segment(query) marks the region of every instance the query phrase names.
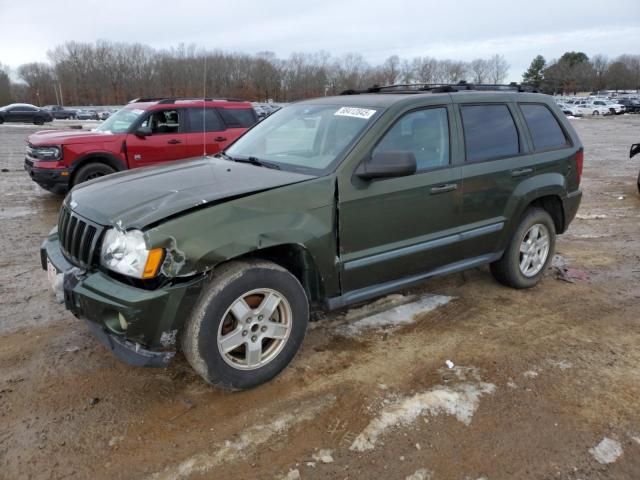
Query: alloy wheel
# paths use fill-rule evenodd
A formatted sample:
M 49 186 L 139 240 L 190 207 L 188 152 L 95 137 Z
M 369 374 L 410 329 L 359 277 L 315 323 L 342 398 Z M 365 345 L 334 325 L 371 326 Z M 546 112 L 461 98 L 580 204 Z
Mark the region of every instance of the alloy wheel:
M 548 228 L 543 224 L 539 223 L 532 226 L 528 229 L 524 236 L 519 249 L 520 255 L 519 267 L 522 274 L 527 277 L 532 277 L 536 275 L 541 271 L 545 264 L 550 250 L 550 236 Z
M 252 370 L 263 367 L 274 359 L 281 351 L 287 342 L 292 329 L 292 309 L 286 298 L 280 293 L 274 290 L 264 288 L 250 291 L 237 298 L 226 311 L 218 329 L 217 344 L 220 353 L 225 362 L 236 369 L 245 370 Z

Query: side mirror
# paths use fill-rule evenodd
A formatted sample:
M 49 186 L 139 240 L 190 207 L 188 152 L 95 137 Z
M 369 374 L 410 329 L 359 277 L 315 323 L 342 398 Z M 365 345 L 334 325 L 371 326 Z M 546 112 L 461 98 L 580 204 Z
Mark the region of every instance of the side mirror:
M 141 138 L 147 137 L 152 135 L 152 131 L 150 127 L 146 127 L 142 126 L 135 131 L 135 135 Z
M 355 172 L 356 176 L 364 180 L 370 180 L 378 178 L 387 178 L 407 176 L 414 174 L 417 169 L 416 159 L 413 153 L 408 151 L 389 151 L 385 152 L 380 152 L 367 159 L 359 165 Z
M 634 157 L 636 154 L 640 154 L 640 143 L 638 144 L 633 144 L 630 149 L 630 158 Z

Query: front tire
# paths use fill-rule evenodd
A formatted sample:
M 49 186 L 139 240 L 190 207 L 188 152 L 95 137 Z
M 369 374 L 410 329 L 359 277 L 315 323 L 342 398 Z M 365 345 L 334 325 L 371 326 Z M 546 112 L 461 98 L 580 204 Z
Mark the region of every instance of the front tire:
M 84 165 L 78 169 L 73 178 L 73 186 L 105 175 L 108 175 L 115 172 L 113 168 L 103 163 L 89 163 Z
M 41 126 L 45 123 L 43 118 L 39 117 L 35 117 L 33 123 L 36 125 Z
M 539 208 L 530 208 L 525 214 L 515 231 L 501 259 L 490 265 L 491 271 L 496 280 L 505 285 L 518 289 L 530 288 L 538 284 L 551 260 L 554 254 L 556 237 L 555 225 L 549 213 Z
M 273 263 L 259 260 L 246 260 L 227 264 L 215 270 L 213 278 L 202 294 L 187 323 L 182 336 L 182 347 L 186 358 L 197 373 L 206 381 L 214 386 L 229 390 L 238 390 L 252 388 L 270 380 L 280 373 L 292 360 L 302 344 L 309 318 L 309 305 L 304 289 L 296 278 L 285 269 Z

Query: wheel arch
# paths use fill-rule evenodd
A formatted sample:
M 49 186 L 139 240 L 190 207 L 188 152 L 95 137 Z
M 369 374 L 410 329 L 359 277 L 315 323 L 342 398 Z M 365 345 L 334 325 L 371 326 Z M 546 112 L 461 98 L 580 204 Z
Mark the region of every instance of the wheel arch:
M 304 245 L 294 243 L 288 243 L 267 247 L 249 252 L 222 262 L 214 267 L 211 272 L 214 275 L 221 266 L 235 261 L 240 261 L 248 259 L 258 259 L 270 261 L 284 268 L 297 278 L 305 291 L 310 303 L 317 303 L 322 302 L 325 292 L 325 286 L 322 276 L 314 258 Z
M 90 163 L 100 163 L 105 164 L 113 168 L 116 172 L 125 170 L 127 168 L 124 162 L 113 154 L 106 152 L 94 152 L 82 156 L 74 161 L 71 166 L 71 177 L 70 182 L 72 186 L 75 182 L 75 177 L 77 172 L 81 167 Z

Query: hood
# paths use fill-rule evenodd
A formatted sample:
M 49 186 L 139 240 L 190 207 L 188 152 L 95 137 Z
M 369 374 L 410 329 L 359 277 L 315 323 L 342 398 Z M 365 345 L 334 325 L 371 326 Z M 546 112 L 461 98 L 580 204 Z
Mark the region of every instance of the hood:
M 87 131 L 76 131 L 44 130 L 33 134 L 28 137 L 28 142 L 34 146 L 45 145 L 76 144 L 110 141 L 115 141 L 119 139 L 122 134 L 115 134 L 107 132 Z
M 124 228 L 142 228 L 187 210 L 204 207 L 208 204 L 315 178 L 309 175 L 272 169 L 207 157 L 195 160 L 173 162 L 169 165 L 142 168 L 110 175 L 80 185 L 72 190 L 64 201 L 74 211 L 86 218 L 102 225 L 120 225 Z

